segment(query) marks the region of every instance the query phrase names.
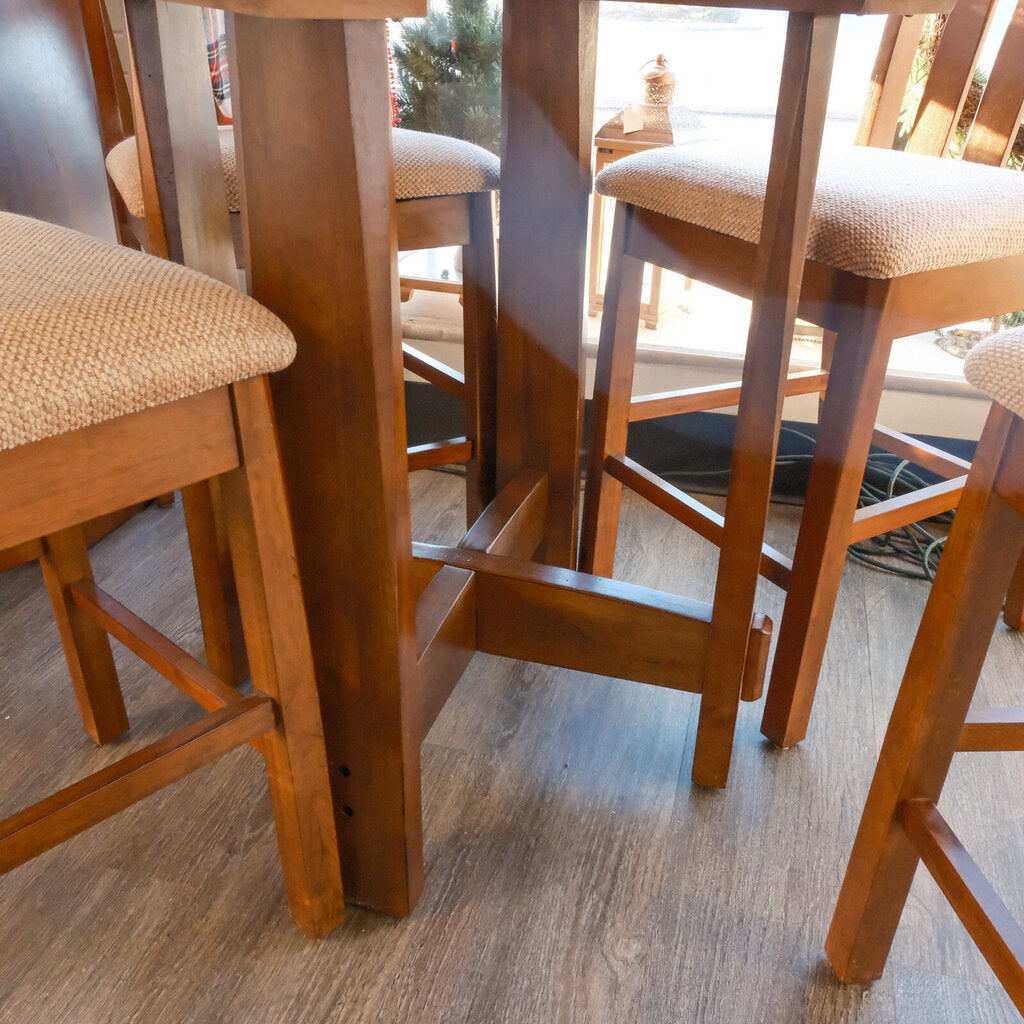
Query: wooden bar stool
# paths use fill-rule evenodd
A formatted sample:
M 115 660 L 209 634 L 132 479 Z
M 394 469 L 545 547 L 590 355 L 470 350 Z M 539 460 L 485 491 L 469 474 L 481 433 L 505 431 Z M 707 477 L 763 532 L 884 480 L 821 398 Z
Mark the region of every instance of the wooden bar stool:
M 619 160 L 597 176 L 596 190 L 619 201 L 598 359 L 581 539 L 581 568 L 607 576 L 612 574 L 621 488 L 626 485 L 722 549 L 717 593 L 730 604 L 737 651 L 749 623 L 758 573 L 787 592 L 762 723 L 762 732 L 777 746 L 788 747 L 804 738 L 848 545 L 957 506 L 968 463 L 875 422 L 893 339 L 1024 307 L 1024 175 L 1001 168 L 1019 124 L 1024 85 L 1019 57 L 1024 21 L 1022 6 L 1002 43 L 990 80 L 964 160 L 864 146 L 825 150 L 818 168 L 806 261 L 797 266 L 798 315 L 826 330 L 821 369 L 788 373 L 791 335 L 779 350 L 748 343 L 741 382 L 632 397 L 641 269 L 647 261 L 740 295 L 751 296 L 769 164 L 769 152 L 706 144 L 655 150 Z M 738 404 L 736 436 L 725 517 L 661 479 L 624 455 L 628 424 L 635 421 Z M 783 395 L 820 394 L 817 440 L 797 545 L 792 559 L 762 543 Z M 922 466 L 943 478 L 931 487 L 861 509 L 857 500 L 872 443 Z M 992 0 L 974 0 L 953 10 L 930 76 L 944 79 L 963 63 L 963 34 L 989 19 Z M 919 117 L 922 130 L 938 105 L 956 124 L 956 107 L 935 100 Z M 730 548 L 745 552 L 740 566 Z
M 42 563 L 85 729 L 100 744 L 125 733 L 129 725 L 106 634 L 110 633 L 209 712 L 196 722 L 0 822 L 0 871 L 8 871 L 236 747 L 250 742 L 264 755 L 289 903 L 295 922 L 312 937 L 324 936 L 344 917 L 340 869 L 319 707 L 266 376 L 291 362 L 296 348 L 290 332 L 269 312 L 235 290 L 177 265 L 19 215 L 0 213 L 0 436 L 0 549 L 42 536 Z M 244 696 L 94 585 L 79 523 L 170 490 L 203 488 L 211 478 L 220 485 L 255 693 Z
M 1024 931 L 1014 921 L 936 808 L 954 753 L 961 751 L 1024 751 L 1024 709 L 970 711 L 970 705 L 1007 586 L 1024 538 L 1024 329 L 1016 328 L 983 341 L 966 357 L 966 378 L 995 399 L 928 601 L 890 721 L 826 944 L 829 959 L 843 982 L 865 982 L 880 977 L 919 861 L 923 861 L 1020 1011 L 1024 1014 Z
M 495 495 L 495 384 L 496 314 L 493 195 L 499 184 L 500 166 L 498 158 L 481 147 L 459 139 L 397 128 L 392 130 L 392 147 L 395 171 L 395 217 L 400 252 L 458 245 L 462 251 L 464 368 L 462 374 L 407 343 L 403 343 L 403 363 L 407 370 L 462 402 L 466 435 L 413 446 L 408 453 L 410 472 L 465 461 L 467 476 L 467 521 L 472 523 Z M 112 148 L 106 158 L 107 170 L 130 215 L 129 222 L 147 251 L 168 252 L 160 202 L 148 192 L 141 169 L 149 159 L 147 139 L 132 135 Z M 238 266 L 244 266 L 234 128 L 225 124 L 216 129 Z

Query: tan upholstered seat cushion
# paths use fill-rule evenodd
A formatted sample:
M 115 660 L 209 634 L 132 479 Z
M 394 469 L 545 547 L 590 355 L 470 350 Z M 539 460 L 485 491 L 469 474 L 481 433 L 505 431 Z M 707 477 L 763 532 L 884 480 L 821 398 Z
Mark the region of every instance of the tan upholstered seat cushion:
M 0 213 L 0 451 L 168 402 L 287 366 L 295 356 L 295 342 L 287 328 L 266 309 L 236 290 L 184 267 L 53 225 L 12 214 Z
M 488 191 L 498 188 L 500 165 L 497 157 L 478 146 L 458 139 L 395 128 L 392 133 L 396 196 L 398 200 Z M 134 136 L 122 141 L 107 154 L 106 163 L 109 174 L 131 214 L 141 220 L 144 216 L 144 203 L 136 144 Z M 220 126 L 219 137 L 230 210 L 235 213 L 240 208 L 233 131 L 231 126 Z
M 1024 416 L 1024 326 L 995 334 L 975 345 L 967 354 L 964 366 L 964 375 L 970 383 L 1019 416 Z
M 1024 174 L 976 164 L 865 147 L 849 147 L 823 152 L 817 180 L 808 254 L 816 262 L 871 278 L 885 279 L 1024 253 Z M 648 151 L 614 162 L 596 178 L 599 193 L 747 241 L 758 240 L 769 154 L 704 143 Z
M 500 169 L 499 159 L 488 151 L 469 142 L 440 135 L 395 128 L 392 132 L 392 142 L 395 171 L 395 193 L 398 200 L 489 191 L 498 188 Z
M 144 198 L 135 136 L 129 136 L 111 149 L 106 158 L 107 171 L 131 215 L 142 220 L 145 215 Z M 229 125 L 217 127 L 230 211 L 237 211 L 240 207 L 233 128 Z
M 145 208 L 136 139 L 134 135 L 126 138 L 116 145 L 107 153 L 105 161 L 108 174 L 130 214 L 139 219 L 144 219 Z

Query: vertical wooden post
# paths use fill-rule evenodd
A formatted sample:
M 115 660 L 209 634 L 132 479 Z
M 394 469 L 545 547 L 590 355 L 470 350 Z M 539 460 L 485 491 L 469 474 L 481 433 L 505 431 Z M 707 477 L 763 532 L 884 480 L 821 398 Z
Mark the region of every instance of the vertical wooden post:
M 251 249 L 251 294 L 282 317 L 297 335 L 298 359 L 275 381 L 274 395 L 322 706 L 347 899 L 398 915 L 410 912 L 422 889 L 419 736 L 407 720 L 415 677 L 414 607 L 409 582 L 412 555 L 400 347 L 384 22 L 269 19 L 237 15 L 234 20 L 238 56 L 234 97 L 245 183 L 244 210 Z
M 888 16 L 873 69 L 863 112 L 858 128 L 855 144 L 891 149 L 894 142 L 902 103 L 925 21 L 924 14 L 907 17 L 894 13 Z
M 550 474 L 548 525 L 543 557 L 550 564 L 572 566 L 575 562 L 580 437 L 582 420 L 582 340 L 585 249 L 591 170 L 593 90 L 596 49 L 598 5 L 594 0 L 573 0 L 549 4 L 540 18 L 530 0 L 504 0 L 503 59 L 503 138 L 499 261 L 498 490 L 525 467 Z

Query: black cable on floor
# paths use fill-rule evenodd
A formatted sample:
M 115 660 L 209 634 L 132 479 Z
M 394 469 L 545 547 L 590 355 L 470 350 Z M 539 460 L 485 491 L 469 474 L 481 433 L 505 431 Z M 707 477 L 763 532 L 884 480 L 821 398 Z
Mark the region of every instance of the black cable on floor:
M 933 579 L 953 515 L 950 511 L 922 522 L 916 522 L 848 547 L 848 557 L 879 570 L 902 577 L 929 581 Z M 868 456 L 858 507 L 865 507 L 925 487 L 929 484 L 906 459 L 884 452 L 876 452 Z M 775 464 L 776 469 L 810 463 L 816 441 L 814 436 L 784 425 L 781 431 L 805 443 L 807 451 L 777 456 Z M 670 475 L 692 478 L 727 478 L 729 470 L 725 468 L 691 472 L 683 471 Z

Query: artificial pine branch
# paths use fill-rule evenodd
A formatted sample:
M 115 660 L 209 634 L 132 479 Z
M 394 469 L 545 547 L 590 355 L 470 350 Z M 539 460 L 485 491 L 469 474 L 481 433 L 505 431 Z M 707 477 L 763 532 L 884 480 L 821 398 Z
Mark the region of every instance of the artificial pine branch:
M 425 19 L 407 20 L 402 23 L 401 41 L 394 44 L 394 63 L 398 81 L 397 104 L 401 127 L 448 135 L 468 140 L 497 153 L 500 143 L 501 19 L 500 7 L 492 7 L 490 0 L 446 0 L 446 10 L 432 9 Z

